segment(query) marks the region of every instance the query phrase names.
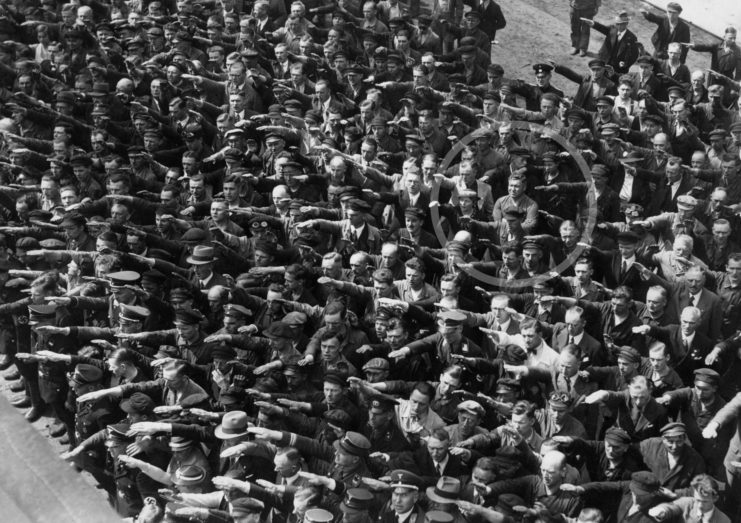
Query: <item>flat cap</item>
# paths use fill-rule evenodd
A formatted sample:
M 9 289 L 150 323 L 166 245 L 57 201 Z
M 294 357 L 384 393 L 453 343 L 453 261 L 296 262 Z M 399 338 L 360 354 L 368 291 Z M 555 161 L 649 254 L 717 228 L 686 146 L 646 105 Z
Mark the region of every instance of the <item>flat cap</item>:
M 199 323 L 204 320 L 204 316 L 199 310 L 195 309 L 180 309 L 175 312 L 175 318 L 174 325 L 194 325 Z
M 263 336 L 270 338 L 277 338 L 292 339 L 294 335 L 292 330 L 288 324 L 282 321 L 275 321 L 270 324 L 268 328 L 263 331 Z
M 663 426 L 660 431 L 663 437 L 669 437 L 686 435 L 687 431 L 685 424 L 680 422 L 672 422 Z
M 136 392 L 127 399 L 120 403 L 120 408 L 125 412 L 129 414 L 152 414 L 156 405 L 154 401 L 146 394 L 140 392 Z
M 632 347 L 624 346 L 620 348 L 618 353 L 617 360 L 620 361 L 621 359 L 629 363 L 641 363 L 641 356 L 639 352 Z
M 687 211 L 695 209 L 698 203 L 698 200 L 692 196 L 685 194 L 677 197 L 677 206 L 678 210 L 687 210 Z
M 661 485 L 654 473 L 646 471 L 639 471 L 634 473 L 631 475 L 630 486 L 630 491 L 638 495 L 644 495 L 657 493 Z
M 457 405 L 457 412 L 465 412 L 477 416 L 481 417 L 485 414 L 485 410 L 483 406 L 477 402 L 473 400 L 466 400 Z
M 694 370 L 694 380 L 704 382 L 713 386 L 717 387 L 720 383 L 721 377 L 719 373 L 711 369 L 707 368 L 703 368 Z
M 629 434 L 624 429 L 617 427 L 609 427 L 605 433 L 604 440 L 613 444 L 628 444 L 631 442 L 631 438 Z
M 95 383 L 101 379 L 103 375 L 102 369 L 94 365 L 81 363 L 76 366 L 72 375 L 72 380 L 79 384 Z
M 391 369 L 388 360 L 378 357 L 377 358 L 373 358 L 363 365 L 362 370 L 365 371 L 369 370 L 374 371 L 382 371 Z
M 353 455 L 363 457 L 367 456 L 371 447 L 371 443 L 364 435 L 357 432 L 349 431 L 340 439 L 335 441 L 334 444 L 335 449 Z

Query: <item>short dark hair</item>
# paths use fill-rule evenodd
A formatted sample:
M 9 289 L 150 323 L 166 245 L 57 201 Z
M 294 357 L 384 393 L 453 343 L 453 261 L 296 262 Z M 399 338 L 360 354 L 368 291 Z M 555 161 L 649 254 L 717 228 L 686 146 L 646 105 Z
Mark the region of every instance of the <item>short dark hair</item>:
M 436 394 L 435 389 L 431 384 L 425 381 L 417 382 L 411 392 L 417 391 L 426 396 L 429 397 L 430 401 L 434 400 Z

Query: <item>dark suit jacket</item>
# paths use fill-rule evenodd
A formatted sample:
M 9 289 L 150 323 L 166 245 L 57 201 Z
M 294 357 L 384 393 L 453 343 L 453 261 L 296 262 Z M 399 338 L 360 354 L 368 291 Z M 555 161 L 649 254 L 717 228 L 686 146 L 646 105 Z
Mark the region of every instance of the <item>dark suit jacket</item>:
M 674 468 L 669 469 L 667 451 L 660 436 L 641 441 L 639 448 L 644 462 L 656 476 L 663 486 L 671 490 L 688 488 L 692 479 L 697 475 L 705 472 L 705 465 L 702 457 L 690 446 L 686 444 Z
M 604 366 L 608 364 L 607 355 L 599 342 L 587 333 L 585 332 L 578 344 L 582 352 L 582 362 L 584 366 Z M 569 333 L 566 324 L 559 323 L 554 326 L 551 342 L 551 346 L 555 351 L 560 352 L 561 348 L 568 344 Z
M 699 302 L 696 306 L 701 310 L 701 316 L 700 321 L 697 327 L 697 332 L 703 334 L 708 337 L 711 341 L 715 342 L 719 340 L 721 336 L 721 330 L 723 319 L 722 303 L 719 296 L 703 287 L 700 297 Z M 682 280 L 674 283 L 670 283 L 665 280 L 661 280 L 659 284 L 666 288 L 670 294 L 668 308 L 679 318 L 682 310 L 690 304 L 691 297 L 686 282 Z
M 464 4 L 470 5 L 473 9 L 481 13 L 481 21 L 478 27 L 480 30 L 487 34 L 490 40 L 494 40 L 496 36 L 496 31 L 502 29 L 506 26 L 506 20 L 499 5 L 495 1 L 491 0 L 486 8 L 482 7 L 482 0 L 464 0 Z
M 590 74 L 581 74 L 563 65 L 557 65 L 555 71 L 568 79 L 580 84 L 574 99 L 574 104 L 579 106 L 588 111 L 592 111 L 596 110 L 596 98 L 593 91 L 593 86 L 596 82 L 599 85 L 597 97 L 605 95 L 613 95 L 617 94 L 615 83 L 605 76 L 599 80 L 595 81 Z
M 645 13 L 644 16 L 647 20 L 657 25 L 656 30 L 652 36 L 651 41 L 655 49 L 654 56 L 658 58 L 664 59 L 668 58 L 667 50 L 669 43 L 673 42 L 690 43 L 690 29 L 687 23 L 681 20 L 678 21 L 676 26 L 672 32 L 668 18 L 664 15 L 659 15 L 652 13 Z M 681 62 L 684 63 L 689 49 L 687 46 L 682 46 L 681 57 Z
M 662 212 L 677 212 L 677 197 L 685 194 L 691 190 L 694 185 L 689 177 L 685 176 L 681 181 L 676 193 L 672 196 L 672 192 L 671 187 L 664 182 L 657 184 L 656 190 L 652 196 L 651 201 L 652 206 L 647 209 L 647 215 L 650 216 L 659 214 Z
M 629 69 L 635 62 L 639 55 L 639 46 L 637 38 L 635 34 L 627 29 L 620 42 L 617 38 L 618 34 L 616 26 L 605 26 L 595 21 L 594 29 L 606 36 L 606 37 L 599 51 L 598 56 L 614 69 L 615 73 L 619 75 L 627 73 Z
M 206 290 L 210 289 L 215 286 L 219 285 L 229 287 L 229 284 L 226 278 L 222 274 L 214 273 L 212 277 L 206 286 L 201 289 Z M 200 282 L 196 276 L 194 275 L 190 282 L 196 287 L 201 288 Z
M 696 332 L 689 348 L 684 347 L 680 325 L 673 324 L 661 327 L 659 326 L 650 327 L 649 335 L 666 344 L 669 348 L 671 352 L 670 364 L 680 376 L 684 383 L 692 383 L 694 370 L 706 367 L 704 362 L 705 358 L 715 345 L 707 336 L 699 332 Z
M 667 413 L 666 409 L 651 398 L 645 406 L 636 423 L 632 421 L 631 414 L 633 405 L 628 390 L 618 392 L 610 392 L 605 403 L 608 406 L 615 412 L 615 421 L 614 425 L 623 429 L 629 434 L 634 442 L 640 441 L 650 437 L 656 437 L 660 435 L 660 430 L 668 421 Z
M 433 486 L 441 475 L 436 469 L 433 461 L 425 446 L 422 446 L 410 452 L 391 453 L 391 459 L 392 468 L 409 470 L 415 473 L 422 478 L 424 486 Z M 464 464 L 459 456 L 449 454 L 449 458 L 442 475 L 458 478 L 462 480 L 470 473 L 470 469 Z

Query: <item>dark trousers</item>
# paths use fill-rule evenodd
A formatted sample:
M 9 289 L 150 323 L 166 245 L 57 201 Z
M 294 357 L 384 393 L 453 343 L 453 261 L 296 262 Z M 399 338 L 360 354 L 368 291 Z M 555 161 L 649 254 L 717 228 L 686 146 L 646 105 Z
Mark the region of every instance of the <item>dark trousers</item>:
M 591 27 L 579 19 L 582 18 L 593 19 L 595 12 L 593 9 L 571 9 L 570 13 L 571 31 L 571 43 L 574 48 L 585 51 L 588 49 Z

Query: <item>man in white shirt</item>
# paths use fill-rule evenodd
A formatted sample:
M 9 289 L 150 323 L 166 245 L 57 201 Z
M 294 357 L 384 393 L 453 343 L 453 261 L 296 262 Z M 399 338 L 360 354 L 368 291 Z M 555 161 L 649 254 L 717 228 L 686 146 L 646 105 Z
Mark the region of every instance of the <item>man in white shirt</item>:
M 513 336 L 502 332 L 489 332 L 489 336 L 499 345 L 516 345 L 526 350 L 528 354 L 526 364 L 529 368 L 539 366 L 550 368 L 558 363 L 558 354 L 543 340 L 541 326 L 536 320 L 532 319 L 521 322 L 519 334 Z

